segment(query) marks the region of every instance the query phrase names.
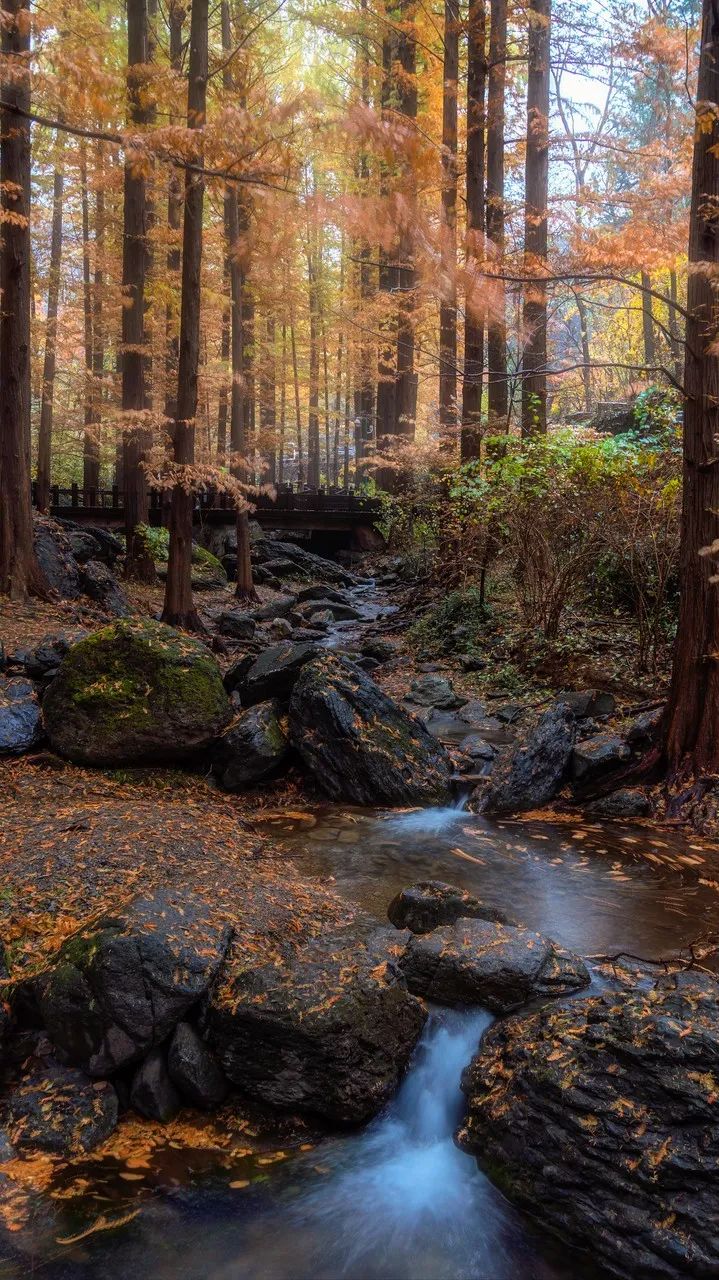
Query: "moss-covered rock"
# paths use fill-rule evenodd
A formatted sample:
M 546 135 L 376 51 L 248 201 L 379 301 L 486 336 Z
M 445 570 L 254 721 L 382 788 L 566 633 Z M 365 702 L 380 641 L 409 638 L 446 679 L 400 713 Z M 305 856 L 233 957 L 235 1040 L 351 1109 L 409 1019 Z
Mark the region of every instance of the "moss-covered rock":
M 232 712 L 215 659 L 202 643 L 164 625 L 147 620 L 121 620 L 91 635 L 70 650 L 44 699 L 43 714 L 50 743 L 57 752 L 77 762 L 100 765 L 147 760 L 183 759 L 207 745 L 226 725 Z
M 447 802 L 450 792 L 451 763 L 442 745 L 415 719 L 402 710 L 371 678 L 347 660 L 328 654 L 304 665 L 296 681 L 290 703 L 290 739 L 322 789 L 333 798 L 344 798 L 363 805 L 387 804 L 404 805 Z
M 212 552 L 193 542 L 192 551 L 192 585 L 194 590 L 210 590 L 226 586 L 228 582 L 227 572 L 221 562 Z M 166 528 L 141 525 L 138 529 L 146 547 L 155 560 L 158 577 L 162 581 L 166 580 L 169 551 L 169 532 Z

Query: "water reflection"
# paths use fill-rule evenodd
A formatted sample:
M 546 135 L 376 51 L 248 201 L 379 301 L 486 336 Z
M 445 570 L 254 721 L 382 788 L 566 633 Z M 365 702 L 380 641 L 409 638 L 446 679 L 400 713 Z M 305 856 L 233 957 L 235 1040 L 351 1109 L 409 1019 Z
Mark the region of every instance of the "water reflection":
M 482 817 L 453 808 L 419 810 L 401 814 L 326 806 L 316 811 L 309 829 L 307 822 L 275 821 L 272 830 L 287 853 L 304 873 L 332 878 L 339 892 L 383 918 L 390 898 L 408 883 L 426 878 L 454 882 L 483 898 L 491 906 L 585 955 L 627 949 L 652 958 L 672 954 L 712 926 L 716 916 L 719 857 L 713 848 L 688 842 L 681 834 L 619 824 L 561 825 L 534 822 L 493 824 Z

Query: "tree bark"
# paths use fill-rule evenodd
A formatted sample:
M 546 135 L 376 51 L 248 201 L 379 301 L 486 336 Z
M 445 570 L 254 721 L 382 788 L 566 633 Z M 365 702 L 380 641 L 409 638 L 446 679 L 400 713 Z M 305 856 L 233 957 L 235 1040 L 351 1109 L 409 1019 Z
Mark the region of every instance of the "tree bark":
M 287 341 L 286 324 L 283 320 L 282 327 L 280 407 L 277 477 L 278 484 L 282 485 L 284 481 L 284 460 L 286 417 L 287 352 Z
M 4 219 L 0 260 L 0 367 L 2 371 L 2 392 L 0 404 L 0 593 L 22 600 L 29 594 L 46 597 L 49 590 L 34 553 L 31 499 L 31 467 L 30 266 L 31 257 L 30 222 L 31 139 L 29 119 L 4 109 L 0 114 L 0 201 Z M 30 0 L 2 0 L 2 54 L 17 67 L 16 75 L 2 84 L 3 102 L 26 113 L 30 111 Z M 26 73 L 17 74 L 22 66 Z
M 657 359 L 655 334 L 651 295 L 649 291 L 651 287 L 651 279 L 648 273 L 642 271 L 641 275 L 642 295 L 642 323 L 644 358 L 645 366 L 650 369 L 655 365 Z
M 443 123 L 442 136 L 442 257 L 439 350 L 440 361 L 439 394 L 440 444 L 444 449 L 455 450 L 457 426 L 457 294 L 456 271 L 457 185 L 457 142 L 459 55 L 459 0 L 445 0 L 444 7 Z
M 124 179 L 122 357 L 122 408 L 124 420 L 124 509 L 126 548 L 125 573 L 128 578 L 151 583 L 155 580 L 154 562 L 144 540 L 138 533 L 138 526 L 148 523 L 149 497 L 147 479 L 143 465 L 150 443 L 144 418 L 147 392 L 146 383 L 145 284 L 147 266 L 147 212 L 146 183 L 143 175 L 130 159 L 125 162 Z M 148 26 L 146 0 L 127 0 L 128 63 L 127 84 L 129 123 L 134 126 L 145 124 L 147 113 L 142 101 L 143 85 L 142 69 L 147 61 Z
M 680 562 L 681 597 L 670 693 L 664 727 L 664 753 L 670 776 L 697 777 L 719 774 L 719 588 L 712 578 L 716 572 L 716 541 L 719 536 L 719 468 L 716 464 L 719 433 L 719 356 L 717 352 L 716 292 L 707 264 L 719 264 L 719 241 L 716 230 L 716 211 L 719 199 L 719 0 L 704 0 L 703 7 L 690 218 L 685 371 L 683 494 Z M 692 264 L 702 264 L 702 270 L 692 270 Z
M 53 187 L 53 205 L 45 339 L 45 345 L 38 444 L 36 503 L 40 511 L 47 511 L 49 504 L 51 477 L 51 450 L 57 337 L 57 325 L 62 249 L 64 176 L 63 167 L 64 136 L 59 130 L 56 136 L 56 154 Z
M 226 249 L 230 281 L 230 345 L 231 367 L 230 423 L 231 472 L 239 484 L 246 484 L 248 479 L 249 425 L 246 375 L 247 305 L 246 283 L 241 260 L 241 233 L 247 230 L 246 211 L 241 206 L 236 185 L 228 185 L 225 192 L 224 208 Z M 239 600 L 252 601 L 258 599 L 253 580 L 248 510 L 238 503 L 236 521 L 237 563 L 235 595 Z M 222 53 L 227 57 L 232 48 L 231 20 L 229 0 L 221 0 Z M 227 63 L 223 71 L 223 87 L 228 94 L 235 88 L 231 64 Z
M 466 171 L 467 255 L 468 271 L 484 254 L 485 189 L 485 108 L 487 69 L 486 34 L 486 0 L 471 0 L 467 31 L 467 144 Z M 468 295 L 465 307 L 465 326 L 461 442 L 461 460 L 465 462 L 479 458 L 481 445 L 481 420 L 484 355 L 484 309 L 478 309 L 477 302 Z
M 174 428 L 174 461 L 179 472 L 172 493 L 168 570 L 162 621 L 189 629 L 202 629 L 194 606 L 191 575 L 193 500 L 191 472 L 194 461 L 195 418 L 197 410 L 201 312 L 201 274 L 203 238 L 204 179 L 202 173 L 187 170 L 185 180 L 181 303 L 176 418 Z M 192 0 L 188 77 L 187 128 L 194 130 L 201 129 L 205 122 L 208 69 L 208 0 Z M 198 146 L 197 163 L 202 164 L 203 150 Z
M 103 311 L 105 231 L 104 157 L 102 144 L 98 143 L 96 157 L 96 184 L 94 226 L 95 256 L 92 295 L 92 356 L 91 421 L 88 425 L 84 446 L 83 484 L 86 490 L 97 491 L 100 484 L 100 433 L 102 420 L 105 349 L 105 331 Z
M 295 408 L 298 456 L 298 488 L 302 489 L 304 482 L 304 468 L 303 443 L 301 417 L 301 406 L 295 326 L 291 321 L 290 328 L 291 349 L 292 359 Z
M 487 235 L 492 247 L 494 264 L 501 268 L 505 241 L 504 145 L 505 123 L 505 96 L 507 41 L 507 0 L 491 0 L 487 116 L 487 160 L 486 215 Z M 508 393 L 505 285 L 498 280 L 494 287 L 494 304 L 488 320 L 488 414 L 490 430 L 505 433 L 508 429 L 509 400 Z
M 551 0 L 529 0 L 527 119 L 525 186 L 524 271 L 532 282 L 525 285 L 522 323 L 524 338 L 522 365 L 522 436 L 547 433 L 547 293 L 546 278 L 548 243 L 548 188 L 549 158 L 548 140 L 550 87 L 550 44 Z
M 271 315 L 266 318 L 266 347 L 262 373 L 262 384 L 261 407 L 263 442 L 263 453 L 268 462 L 264 479 L 274 485 L 277 477 L 277 454 L 275 434 L 276 430 L 276 367 L 275 344 L 275 318 Z

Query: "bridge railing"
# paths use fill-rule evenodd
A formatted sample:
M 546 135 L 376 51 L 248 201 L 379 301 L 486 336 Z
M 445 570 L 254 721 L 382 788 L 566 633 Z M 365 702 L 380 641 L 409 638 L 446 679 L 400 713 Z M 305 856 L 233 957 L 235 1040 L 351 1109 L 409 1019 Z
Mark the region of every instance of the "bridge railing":
M 313 489 L 289 485 L 277 486 L 275 498 L 267 494 L 260 494 L 250 500 L 258 512 L 279 512 L 292 513 L 377 515 L 381 509 L 381 501 L 350 488 L 346 490 L 330 487 Z M 109 488 L 88 489 L 74 484 L 68 487 L 51 486 L 50 507 L 53 513 L 72 517 L 73 512 L 107 513 L 108 517 L 117 518 L 124 509 L 124 493 L 117 485 Z M 195 509 L 201 513 L 215 511 L 232 511 L 233 504 L 228 494 L 209 490 L 195 494 Z M 171 491 L 152 489 L 149 494 L 150 510 L 155 512 L 170 504 Z M 33 483 L 33 503 L 36 499 L 36 485 Z

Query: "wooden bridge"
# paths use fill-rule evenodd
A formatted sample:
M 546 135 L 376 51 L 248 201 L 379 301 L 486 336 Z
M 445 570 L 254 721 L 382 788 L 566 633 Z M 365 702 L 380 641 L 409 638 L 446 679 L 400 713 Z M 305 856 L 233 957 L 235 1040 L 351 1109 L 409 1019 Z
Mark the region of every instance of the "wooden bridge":
M 353 490 L 299 488 L 289 485 L 276 487 L 276 497 L 260 494 L 251 500 L 255 509 L 250 518 L 268 528 L 289 531 L 316 541 L 328 541 L 335 545 L 370 545 L 380 538 L 374 527 L 382 512 L 381 501 Z M 122 523 L 124 516 L 124 494 L 116 485 L 109 489 L 86 490 L 76 484 L 67 488 L 51 487 L 50 513 L 61 518 L 108 525 Z M 195 522 L 199 524 L 232 524 L 237 514 L 227 494 L 208 491 L 195 496 Z M 170 500 L 170 491 L 150 490 L 149 524 L 158 526 L 166 523 Z

